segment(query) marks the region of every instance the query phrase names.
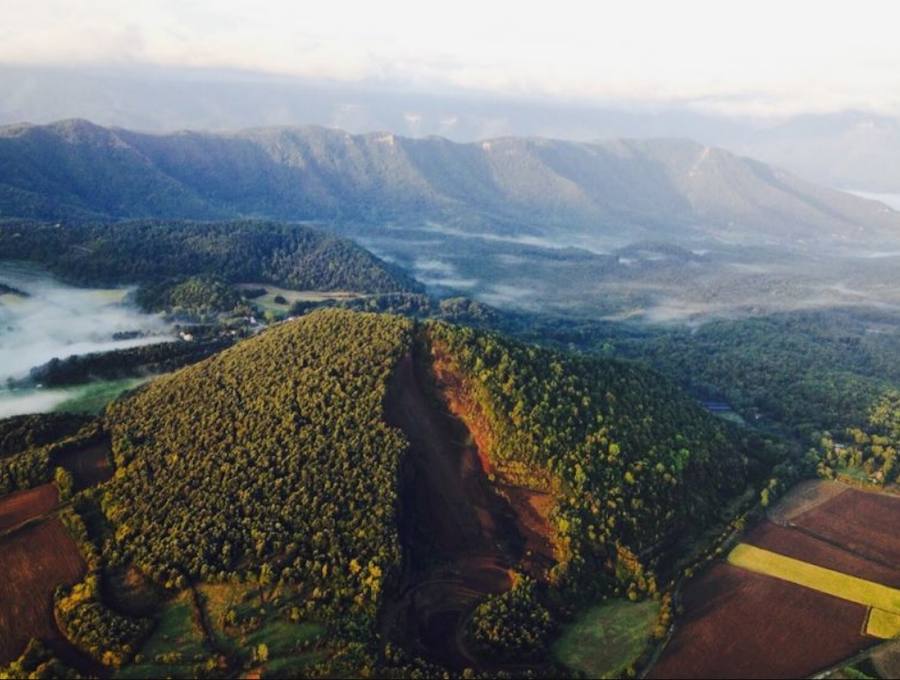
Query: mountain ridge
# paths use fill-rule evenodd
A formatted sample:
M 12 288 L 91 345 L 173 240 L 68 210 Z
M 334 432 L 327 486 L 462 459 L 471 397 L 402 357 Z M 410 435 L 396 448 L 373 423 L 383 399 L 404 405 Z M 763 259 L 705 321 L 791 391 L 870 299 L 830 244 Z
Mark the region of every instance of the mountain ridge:
M 785 171 L 728 151 L 679 138 L 623 139 L 586 143 L 534 137 L 503 137 L 461 144 L 442 137 L 412 138 L 385 132 L 354 134 L 320 126 L 253 128 L 227 133 L 191 131 L 161 134 L 102 127 L 79 118 L 44 125 L 19 124 L 0 128 L 0 215 L 20 217 L 145 217 L 211 219 L 234 216 L 370 224 L 434 222 L 468 230 L 500 234 L 557 235 L 608 238 L 659 238 L 773 244 L 847 243 L 900 240 L 900 214 L 879 203 L 812 184 Z

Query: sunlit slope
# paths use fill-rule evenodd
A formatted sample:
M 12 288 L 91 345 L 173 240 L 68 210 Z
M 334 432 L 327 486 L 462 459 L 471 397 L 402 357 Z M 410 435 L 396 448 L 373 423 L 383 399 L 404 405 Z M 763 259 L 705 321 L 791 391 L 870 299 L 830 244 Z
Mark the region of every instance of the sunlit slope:
M 111 407 L 106 414 L 118 474 L 105 493 L 104 512 L 116 527 L 115 550 L 161 581 L 178 583 L 187 578 L 218 580 L 237 574 L 269 581 L 300 583 L 318 598 L 371 611 L 378 596 L 382 573 L 397 562 L 399 549 L 395 525 L 396 477 L 405 442 L 399 432 L 383 424 L 382 408 L 387 382 L 395 363 L 408 348 L 411 324 L 402 318 L 326 311 L 277 327 L 201 363 L 155 381 L 134 397 Z
M 460 410 L 501 477 L 528 487 L 551 489 L 557 503 L 552 519 L 559 559 L 590 579 L 616 562 L 618 578 L 634 578 L 639 590 L 647 586 L 635 565 L 640 561 L 646 566 L 679 539 L 697 532 L 719 519 L 723 504 L 743 490 L 757 468 L 750 456 L 763 452 L 743 442 L 738 432 L 709 414 L 659 374 L 637 365 L 556 352 L 512 342 L 497 335 L 434 322 L 428 326 L 435 362 L 441 372 L 458 376 Z M 643 556 L 632 561 L 628 554 Z
M 537 349 L 495 335 L 443 324 L 420 324 L 392 316 L 327 310 L 278 325 L 203 362 L 152 382 L 129 399 L 111 405 L 105 417 L 117 470 L 101 502 L 114 534 L 106 547 L 113 560 L 132 561 L 160 582 L 179 585 L 191 580 L 214 581 L 236 577 L 301 584 L 314 601 L 334 611 L 358 610 L 373 615 L 388 571 L 398 565 L 399 471 L 407 445 L 402 432 L 384 424 L 384 406 L 389 380 L 401 356 L 412 352 L 431 371 L 445 378 L 454 371 L 477 413 L 462 413 L 484 454 L 496 465 L 497 479 L 542 488 L 550 494 L 552 533 L 561 565 L 556 576 L 588 577 L 596 586 L 601 573 L 643 589 L 650 587 L 633 554 L 649 565 L 679 538 L 696 533 L 718 519 L 723 503 L 745 489 L 753 466 L 735 432 L 705 412 L 659 375 L 640 367 Z

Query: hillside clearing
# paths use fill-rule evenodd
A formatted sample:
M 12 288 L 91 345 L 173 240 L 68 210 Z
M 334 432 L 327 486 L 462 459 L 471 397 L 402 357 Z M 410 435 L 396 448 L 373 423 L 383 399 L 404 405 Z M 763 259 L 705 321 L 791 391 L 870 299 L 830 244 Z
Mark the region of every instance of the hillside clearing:
M 617 600 L 600 604 L 581 613 L 574 622 L 565 626 L 560 637 L 553 646 L 552 653 L 557 660 L 568 668 L 594 678 L 605 678 L 620 677 L 626 670 L 643 652 L 652 631 L 660 605 L 651 599 L 636 603 L 625 600 Z

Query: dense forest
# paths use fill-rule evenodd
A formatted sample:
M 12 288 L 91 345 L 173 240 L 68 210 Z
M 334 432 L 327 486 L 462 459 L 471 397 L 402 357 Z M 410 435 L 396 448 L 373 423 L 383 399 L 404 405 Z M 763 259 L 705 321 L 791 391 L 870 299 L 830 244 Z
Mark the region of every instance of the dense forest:
M 396 476 L 405 440 L 382 422 L 381 412 L 388 376 L 409 342 L 410 323 L 400 318 L 332 312 L 310 315 L 299 322 L 283 324 L 195 366 L 158 379 L 131 399 L 111 405 L 106 415 L 118 475 L 105 491 L 102 509 L 117 531 L 106 552 L 113 562 L 131 561 L 158 581 L 174 588 L 195 579 L 221 581 L 236 576 L 266 583 L 282 581 L 302 585 L 313 609 L 357 614 L 369 623 L 378 605 L 383 576 L 400 559 L 395 524 Z
M 752 418 L 756 415 L 783 424 L 804 435 L 823 429 L 840 428 L 862 424 L 867 419 L 869 410 L 886 388 L 900 384 L 900 336 L 891 327 L 896 317 L 877 312 L 830 310 L 711 322 L 698 328 L 672 331 L 645 342 L 633 342 L 621 346 L 625 353 L 649 361 L 702 396 L 724 398 L 738 410 Z
M 136 292 L 136 301 L 141 308 L 150 311 L 161 311 L 176 315 L 181 313 L 200 318 L 214 318 L 218 313 L 238 311 L 243 301 L 242 296 L 231 286 L 219 277 L 206 275 L 192 277 L 168 279 L 158 283 L 146 284 Z
M 67 281 L 87 285 L 150 283 L 156 284 L 171 279 L 180 284 L 188 276 L 216 277 L 226 283 L 261 282 L 295 289 L 342 290 L 376 293 L 419 290 L 418 284 L 400 270 L 378 259 L 350 241 L 305 226 L 261 221 L 199 222 L 151 220 L 122 222 L 91 222 L 56 224 L 12 220 L 0 222 L 0 250 L 6 259 L 19 259 L 39 263 Z M 174 296 L 188 296 L 191 290 L 175 289 Z
M 0 458 L 50 444 L 60 439 L 75 433 L 91 422 L 90 418 L 80 415 L 60 413 L 61 414 L 43 414 L 14 416 L 0 420 Z
M 897 457 L 900 446 L 900 391 L 891 391 L 884 394 L 872 407 L 865 424 L 832 434 L 827 432 L 822 436 L 819 452 L 821 456 L 820 473 L 829 477 L 848 469 L 864 473 L 866 480 L 880 485 L 900 483 L 900 471 L 896 470 Z
M 435 322 L 428 325 L 436 361 L 463 375 L 469 395 L 468 417 L 487 431 L 488 454 L 500 475 L 528 486 L 550 488 L 558 495 L 554 523 L 561 560 L 555 574 L 600 587 L 597 574 L 628 563 L 630 555 L 652 555 L 682 535 L 697 531 L 719 520 L 723 503 L 743 491 L 750 481 L 769 472 L 772 461 L 766 461 L 768 445 L 762 438 L 743 439 L 730 426 L 710 415 L 660 375 L 634 364 L 561 353 L 513 342 L 498 335 Z M 629 585 L 634 592 L 654 589 L 648 579 L 638 574 Z M 620 570 L 617 577 L 628 582 L 629 576 Z

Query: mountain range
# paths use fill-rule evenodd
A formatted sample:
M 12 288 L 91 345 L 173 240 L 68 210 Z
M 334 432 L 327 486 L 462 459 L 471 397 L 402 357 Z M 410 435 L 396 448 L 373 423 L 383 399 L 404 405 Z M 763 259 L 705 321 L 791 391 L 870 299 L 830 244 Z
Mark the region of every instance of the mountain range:
M 879 203 L 811 184 L 783 170 L 715 148 L 682 139 L 616 140 L 592 143 L 509 137 L 462 144 L 437 137 L 414 139 L 387 133 L 354 134 L 320 127 L 259 128 L 232 133 L 181 132 L 159 135 L 98 126 L 81 119 L 42 125 L 14 125 L 0 128 L 0 216 L 45 218 L 102 217 L 216 218 L 253 217 L 363 225 L 372 227 L 426 225 L 500 237 L 553 237 L 559 245 L 611 241 L 622 244 L 649 239 L 765 245 L 858 244 L 880 245 L 900 239 L 900 214 Z
M 70 118 L 85 118 L 100 124 L 164 133 L 179 129 L 232 130 L 255 126 L 319 124 L 358 133 L 380 129 L 415 138 L 436 134 L 461 143 L 502 136 L 536 136 L 581 141 L 611 138 L 685 137 L 725 148 L 782 167 L 815 182 L 842 189 L 900 195 L 900 118 L 857 109 L 822 113 L 763 115 L 717 110 L 714 106 L 629 102 L 584 104 L 456 91 L 418 92 L 377 82 L 342 83 L 223 70 L 141 66 L 75 67 L 33 66 L 0 64 L 0 125 L 21 122 L 45 123 Z

